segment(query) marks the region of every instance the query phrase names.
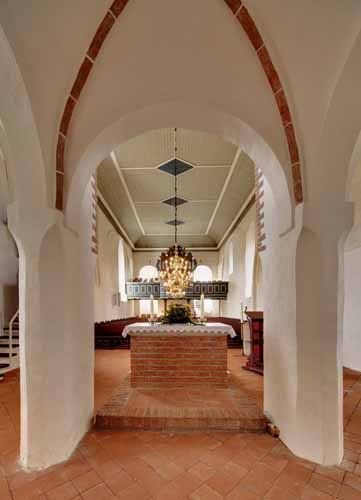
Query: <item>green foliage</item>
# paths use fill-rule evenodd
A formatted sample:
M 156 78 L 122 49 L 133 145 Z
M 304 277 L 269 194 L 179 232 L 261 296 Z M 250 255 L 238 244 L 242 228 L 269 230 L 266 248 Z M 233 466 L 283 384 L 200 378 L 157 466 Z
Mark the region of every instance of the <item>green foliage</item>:
M 191 316 L 191 309 L 189 305 L 177 304 L 171 304 L 167 309 L 166 313 L 161 323 L 167 323 L 171 324 L 176 323 L 182 324 L 189 323 L 195 324 Z

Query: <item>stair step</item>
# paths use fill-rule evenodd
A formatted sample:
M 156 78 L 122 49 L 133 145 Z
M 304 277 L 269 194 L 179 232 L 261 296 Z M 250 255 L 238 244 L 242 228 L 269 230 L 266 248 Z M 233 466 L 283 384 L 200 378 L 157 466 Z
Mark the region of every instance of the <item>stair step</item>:
M 4 336 L 0 336 L 0 341 L 3 340 L 9 340 L 9 335 L 2 335 Z M 13 334 L 12 337 L 13 340 L 18 340 L 19 338 L 20 337 L 16 334 Z
M 7 353 L 1 353 L 0 351 L 0 358 L 9 357 L 9 354 Z M 18 355 L 16 354 L 18 353 L 13 353 L 12 355 L 13 357 Z
M 9 348 L 10 346 L 9 342 L 5 343 L 1 343 L 0 341 L 0 348 Z M 13 349 L 14 348 L 18 348 L 19 346 L 19 345 L 17 342 L 16 344 L 12 344 Z
M 0 363 L 0 369 L 9 368 L 9 367 L 11 365 L 7 364 Z

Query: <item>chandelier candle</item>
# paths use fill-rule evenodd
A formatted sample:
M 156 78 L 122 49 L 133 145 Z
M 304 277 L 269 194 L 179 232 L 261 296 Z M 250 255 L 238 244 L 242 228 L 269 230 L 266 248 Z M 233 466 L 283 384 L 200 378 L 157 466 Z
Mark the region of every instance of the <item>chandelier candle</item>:
M 153 322 L 155 318 L 154 313 L 154 297 L 152 293 L 150 296 L 150 318 L 151 322 Z
M 201 296 L 200 305 L 200 318 L 202 322 L 203 322 L 205 318 L 204 301 L 204 295 L 202 292 Z

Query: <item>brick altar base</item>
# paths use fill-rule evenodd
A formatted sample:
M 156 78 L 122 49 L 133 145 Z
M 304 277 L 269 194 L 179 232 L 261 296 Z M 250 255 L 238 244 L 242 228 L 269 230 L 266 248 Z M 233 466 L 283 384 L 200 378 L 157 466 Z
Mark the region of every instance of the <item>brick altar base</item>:
M 184 336 L 147 334 L 146 336 L 131 336 L 131 387 L 168 388 L 206 387 L 217 388 L 227 388 L 227 335 L 194 335 Z
M 174 389 L 132 388 L 128 377 L 125 379 L 110 401 L 103 406 L 96 414 L 96 428 L 101 429 L 123 430 L 128 429 L 168 431 L 199 430 L 214 430 L 243 432 L 247 431 L 256 432 L 264 432 L 267 420 L 254 401 L 242 392 L 233 378 L 229 375 L 227 388 L 221 389 L 202 388 Z

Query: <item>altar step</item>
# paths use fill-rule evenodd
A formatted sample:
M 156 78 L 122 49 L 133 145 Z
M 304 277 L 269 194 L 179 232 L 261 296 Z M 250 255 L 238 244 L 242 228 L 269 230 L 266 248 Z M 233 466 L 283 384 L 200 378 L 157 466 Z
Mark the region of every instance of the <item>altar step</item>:
M 210 388 L 196 389 L 147 389 L 131 388 L 128 377 L 118 389 L 112 399 L 99 410 L 96 416 L 96 428 L 106 430 L 125 430 L 184 431 L 196 430 L 204 431 L 262 432 L 266 430 L 267 420 L 254 401 L 241 391 L 237 385 L 230 380 L 227 389 L 214 389 Z

